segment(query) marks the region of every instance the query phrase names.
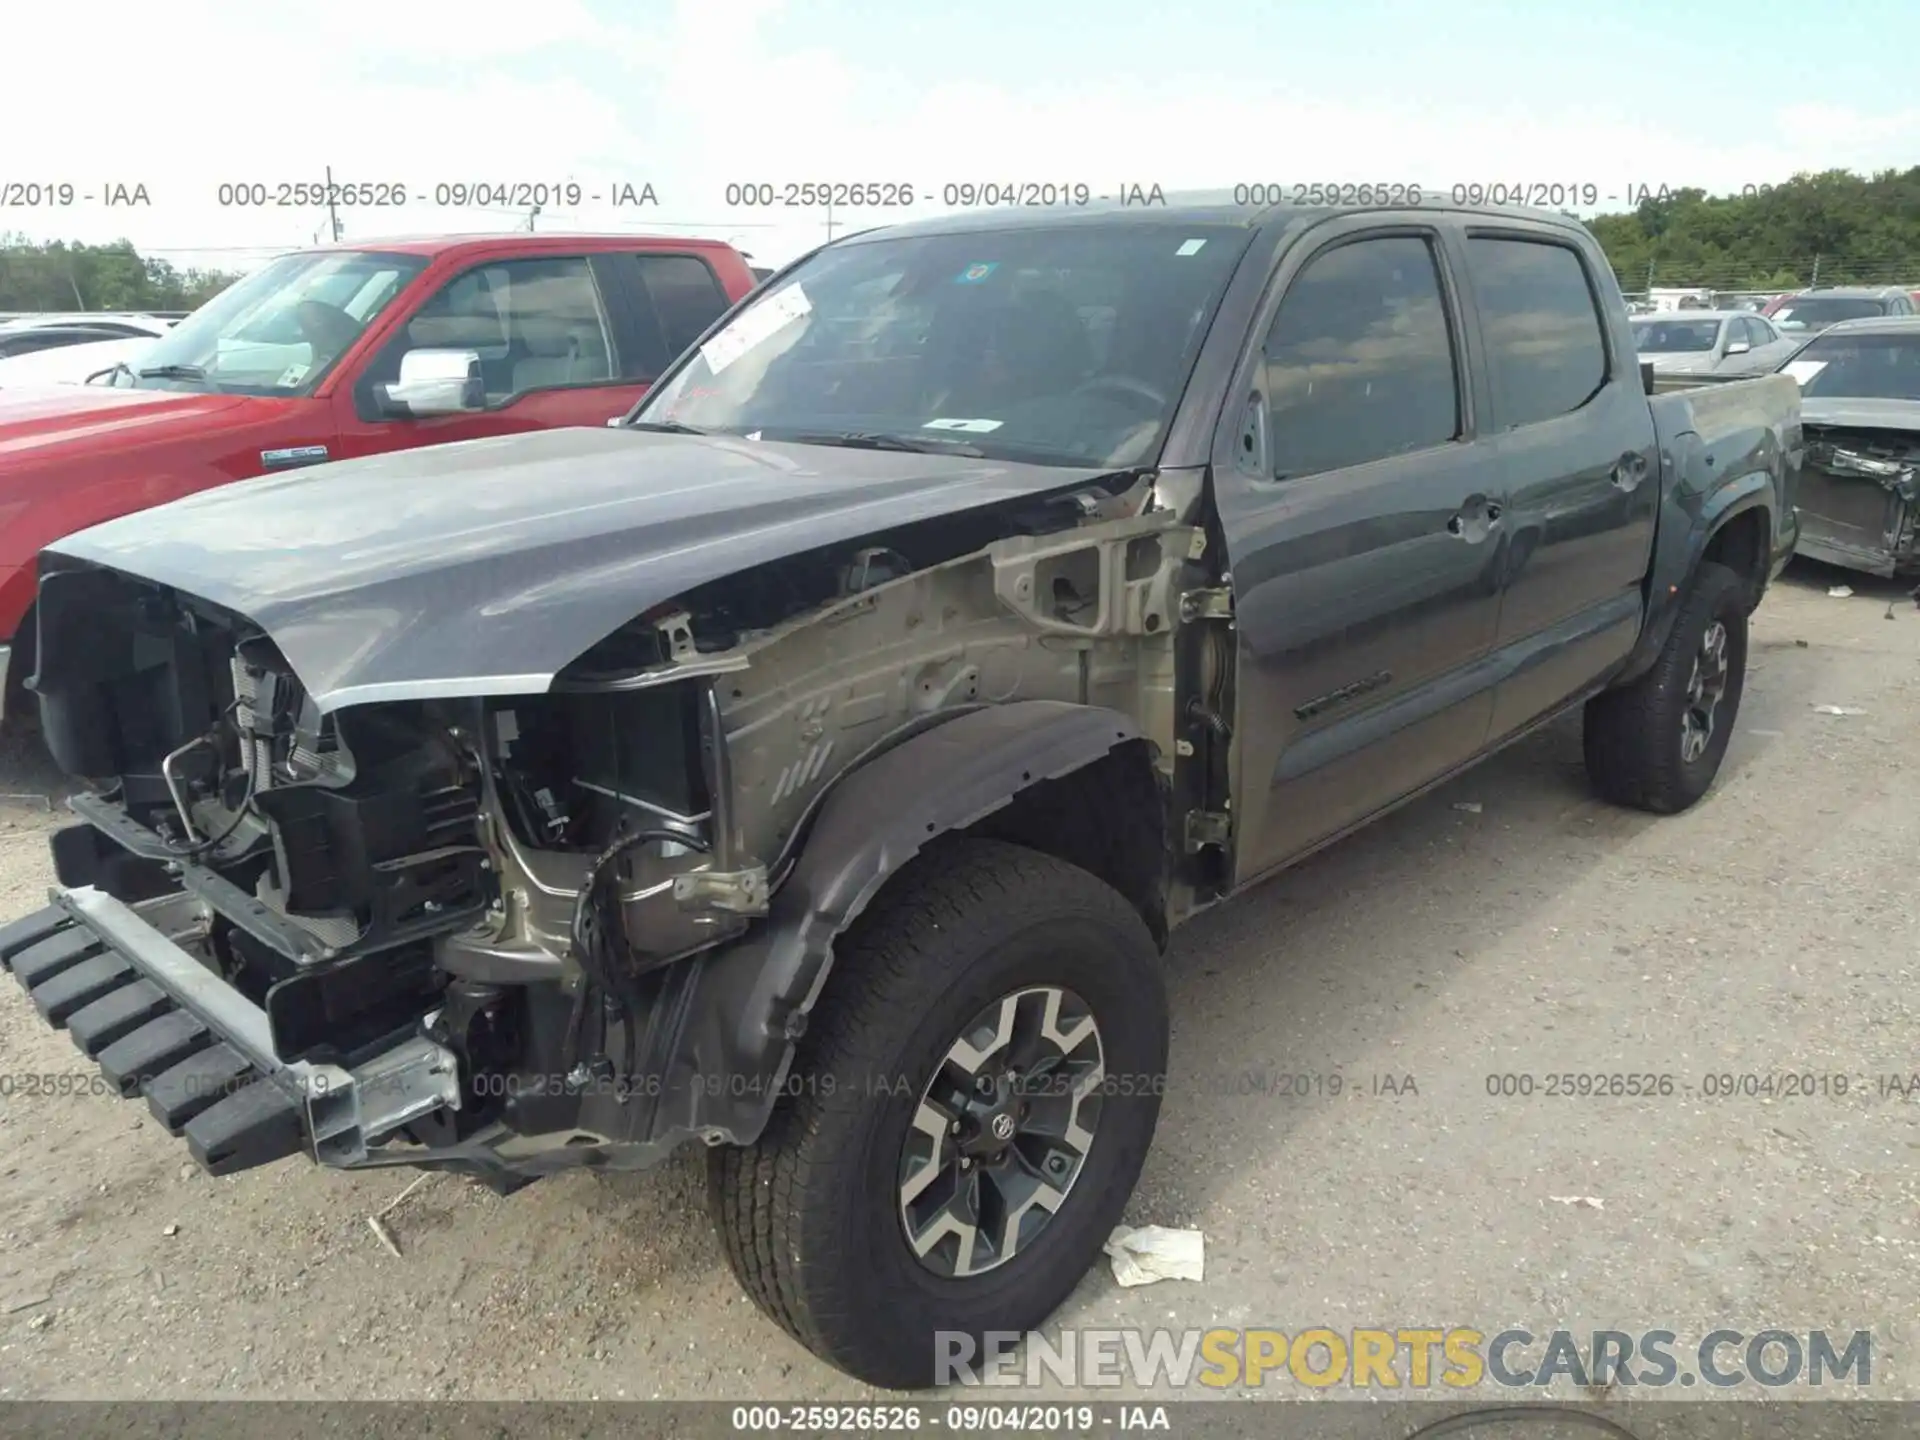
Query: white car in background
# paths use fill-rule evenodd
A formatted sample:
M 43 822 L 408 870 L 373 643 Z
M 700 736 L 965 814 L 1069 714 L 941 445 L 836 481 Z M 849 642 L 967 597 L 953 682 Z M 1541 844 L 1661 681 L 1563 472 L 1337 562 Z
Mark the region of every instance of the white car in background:
M 160 336 L 143 336 L 84 343 L 45 350 L 0 360 L 0 390 L 29 386 L 85 383 L 91 376 L 114 369 L 118 365 L 137 366 L 139 361 L 159 340 Z
M 122 364 L 134 365 L 178 320 L 141 314 L 72 312 L 16 317 L 0 322 L 0 341 L 38 330 L 65 331 L 84 329 L 103 337 L 0 356 L 0 389 L 51 384 L 82 384 L 92 376 Z
M 1768 320 L 1755 313 L 1735 310 L 1687 310 L 1632 317 L 1631 326 L 1639 360 L 1651 362 L 1656 374 L 1702 374 L 1737 375 L 1765 373 L 1778 367 L 1805 339 L 1785 336 Z
M 176 314 L 157 315 L 144 312 L 38 312 L 0 317 L 0 336 L 15 336 L 22 332 L 43 329 L 85 328 L 127 338 L 162 335 L 181 317 Z

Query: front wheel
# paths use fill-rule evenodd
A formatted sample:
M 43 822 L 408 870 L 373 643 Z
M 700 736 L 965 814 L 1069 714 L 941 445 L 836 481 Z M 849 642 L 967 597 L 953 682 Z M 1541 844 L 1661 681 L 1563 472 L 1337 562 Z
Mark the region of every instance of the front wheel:
M 1662 814 L 1678 813 L 1698 801 L 1712 785 L 1725 755 L 1742 697 L 1747 651 L 1751 588 L 1737 573 L 1716 563 L 1702 563 L 1655 665 L 1631 684 L 1602 694 L 1586 705 L 1584 743 L 1586 767 L 1597 792 L 1614 803 Z
M 733 1270 L 757 1305 L 811 1351 L 857 1378 L 888 1388 L 920 1388 L 958 1378 L 945 1360 L 979 1364 L 987 1331 L 1027 1332 L 1054 1311 L 1097 1258 L 1137 1181 L 1157 1119 L 1169 1041 L 1161 959 L 1144 923 L 1124 898 L 1089 873 L 1023 846 L 961 838 L 933 846 L 900 874 L 836 945 L 837 963 L 796 1057 L 793 1079 L 758 1143 L 710 1155 L 709 1198 Z

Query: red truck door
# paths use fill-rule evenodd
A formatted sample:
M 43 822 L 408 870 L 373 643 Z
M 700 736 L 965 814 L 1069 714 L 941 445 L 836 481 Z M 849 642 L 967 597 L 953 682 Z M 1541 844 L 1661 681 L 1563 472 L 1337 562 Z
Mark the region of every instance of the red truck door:
M 338 391 L 339 441 L 334 457 L 342 459 L 399 449 L 562 426 L 601 426 L 630 409 L 674 355 L 732 303 L 705 260 L 693 253 L 634 252 L 541 255 L 480 261 L 443 281 L 370 359 L 352 384 Z M 382 402 L 379 388 L 398 379 L 402 356 L 419 348 L 464 350 L 479 355 L 485 398 L 483 408 L 455 414 L 417 417 L 394 414 Z

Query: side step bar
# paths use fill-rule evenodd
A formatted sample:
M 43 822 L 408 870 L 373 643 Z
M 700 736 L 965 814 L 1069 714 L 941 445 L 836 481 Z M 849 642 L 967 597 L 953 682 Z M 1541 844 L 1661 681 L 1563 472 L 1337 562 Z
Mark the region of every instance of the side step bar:
M 370 1146 L 410 1121 L 460 1102 L 457 1062 L 449 1051 L 418 1035 L 354 1069 L 277 1059 L 267 1013 L 175 941 L 205 934 L 208 914 L 194 897 L 182 893 L 130 906 L 91 886 L 53 891 L 53 904 L 0 928 L 0 965 L 19 981 L 44 1019 L 67 1033 L 123 1096 L 144 1095 L 151 1113 L 175 1136 L 184 1136 L 194 1160 L 215 1176 L 236 1173 L 304 1151 L 318 1162 L 347 1169 L 366 1160 Z

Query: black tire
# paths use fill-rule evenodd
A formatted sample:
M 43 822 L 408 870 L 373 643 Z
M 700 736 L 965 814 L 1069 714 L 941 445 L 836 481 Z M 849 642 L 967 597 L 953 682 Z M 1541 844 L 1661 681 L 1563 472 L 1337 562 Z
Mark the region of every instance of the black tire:
M 1706 794 L 1718 773 L 1736 720 L 1744 685 L 1751 589 L 1735 571 L 1709 561 L 1700 565 L 1663 649 L 1651 668 L 1630 684 L 1595 697 L 1585 708 L 1584 761 L 1595 790 L 1612 803 L 1664 815 L 1686 810 Z M 1717 624 L 1725 635 L 1726 677 L 1703 749 L 1690 759 L 1685 752 L 1685 716 L 1695 706 L 1689 695 L 1704 642 Z
M 1095 1261 L 1136 1184 L 1157 1121 L 1168 1046 L 1167 1004 L 1159 953 L 1143 921 L 1123 897 L 1088 872 L 1039 852 L 999 841 L 957 838 L 936 843 L 894 878 L 836 945 L 836 965 L 798 1049 L 792 1080 L 757 1144 L 710 1153 L 709 1200 L 733 1271 L 756 1304 L 810 1351 L 860 1380 L 898 1390 L 938 1384 L 936 1332 L 964 1332 L 985 1358 L 984 1332 L 1032 1330 L 1059 1306 Z M 1052 1220 L 995 1268 L 957 1280 L 924 1267 L 909 1247 L 900 1209 L 902 1150 L 924 1089 L 972 1017 L 1011 992 L 1040 985 L 1066 987 L 1084 1001 L 1096 1021 L 1106 1080 L 1090 1145 Z

